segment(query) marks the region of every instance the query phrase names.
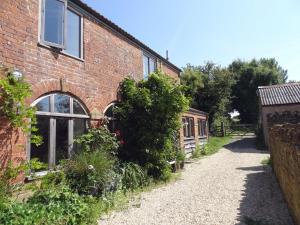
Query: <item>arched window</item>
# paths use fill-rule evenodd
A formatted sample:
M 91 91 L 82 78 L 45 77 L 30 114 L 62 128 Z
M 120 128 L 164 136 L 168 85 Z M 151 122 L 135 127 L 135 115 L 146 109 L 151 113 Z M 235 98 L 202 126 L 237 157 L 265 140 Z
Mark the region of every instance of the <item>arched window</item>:
M 36 106 L 37 110 L 36 114 L 37 116 L 37 124 L 38 132 L 36 133 L 43 137 L 43 144 L 39 146 L 30 145 L 29 158 L 37 158 L 41 161 L 48 164 L 50 169 L 59 163 L 60 160 L 68 158 L 73 154 L 79 150 L 79 146 L 74 143 L 74 139 L 86 132 L 87 126 L 87 121 L 89 117 L 86 111 L 79 101 L 69 95 L 58 93 L 54 93 L 40 98 L 33 103 L 33 106 Z
M 105 109 L 104 114 L 104 115 L 108 121 L 108 122 L 107 126 L 109 131 L 112 133 L 116 133 L 117 127 L 117 123 L 114 113 L 114 109 L 116 105 L 116 103 L 112 103 Z

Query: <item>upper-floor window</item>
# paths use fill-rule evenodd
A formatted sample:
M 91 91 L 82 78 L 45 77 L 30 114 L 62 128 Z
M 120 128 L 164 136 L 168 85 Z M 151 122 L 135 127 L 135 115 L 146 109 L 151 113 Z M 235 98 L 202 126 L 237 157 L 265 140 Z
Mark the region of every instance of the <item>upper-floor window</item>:
M 156 68 L 156 64 L 155 59 L 145 54 L 143 56 L 143 61 L 144 75 L 144 79 L 147 79 L 149 75 L 150 74 L 154 72 L 155 72 Z
M 182 118 L 183 128 L 183 133 L 185 138 L 193 138 L 195 136 L 194 125 L 194 118 L 190 117 L 184 117 Z
M 65 53 L 80 58 L 82 57 L 82 16 L 67 6 L 67 0 L 42 0 L 42 9 L 41 38 L 41 42 L 47 45 L 58 48 L 63 49 Z

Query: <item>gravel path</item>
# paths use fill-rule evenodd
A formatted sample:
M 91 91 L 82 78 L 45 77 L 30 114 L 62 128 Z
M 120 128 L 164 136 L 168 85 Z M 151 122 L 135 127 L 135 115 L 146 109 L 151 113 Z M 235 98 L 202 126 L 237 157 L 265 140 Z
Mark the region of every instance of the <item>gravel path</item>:
M 186 165 L 186 168 L 182 175 L 181 179 L 164 187 L 158 188 L 150 192 L 142 194 L 140 202 L 137 207 L 131 207 L 124 211 L 112 213 L 109 217 L 99 221 L 100 225 L 193 225 L 291 225 L 293 224 L 275 178 L 270 167 L 261 165 L 261 161 L 269 156 L 268 154 L 255 150 L 252 138 L 245 138 L 231 143 L 216 154 Z

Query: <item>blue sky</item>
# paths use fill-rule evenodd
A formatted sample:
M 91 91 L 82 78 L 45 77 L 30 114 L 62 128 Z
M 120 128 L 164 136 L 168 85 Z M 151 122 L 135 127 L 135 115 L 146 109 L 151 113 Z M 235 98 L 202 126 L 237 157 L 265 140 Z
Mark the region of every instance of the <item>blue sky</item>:
M 153 0 L 149 1 L 141 0 L 83 0 L 90 6 L 137 38 L 157 52 L 164 56 L 167 48 L 169 51 L 170 61 L 180 67 L 184 66 L 188 63 L 198 65 L 210 60 L 225 67 L 235 59 L 239 58 L 245 60 L 263 57 L 275 57 L 281 66 L 288 70 L 289 79 L 300 81 L 300 0 L 294 0 Z

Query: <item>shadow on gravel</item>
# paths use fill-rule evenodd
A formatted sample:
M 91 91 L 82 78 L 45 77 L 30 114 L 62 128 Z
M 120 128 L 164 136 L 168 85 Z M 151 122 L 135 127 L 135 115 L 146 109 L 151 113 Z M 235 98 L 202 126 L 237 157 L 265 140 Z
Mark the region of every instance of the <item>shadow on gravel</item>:
M 234 225 L 293 225 L 293 223 L 290 216 L 285 202 L 276 179 L 272 171 L 271 167 L 267 166 L 256 166 L 252 167 L 246 167 L 238 168 L 236 169 L 251 172 L 247 176 L 245 182 L 243 193 L 243 198 L 240 203 L 238 218 L 237 218 L 239 222 Z
M 266 151 L 262 151 L 256 150 L 255 144 L 255 140 L 256 138 L 252 136 L 253 137 L 249 137 L 240 139 L 234 141 L 229 144 L 228 144 L 223 147 L 233 152 L 238 153 L 266 153 Z

